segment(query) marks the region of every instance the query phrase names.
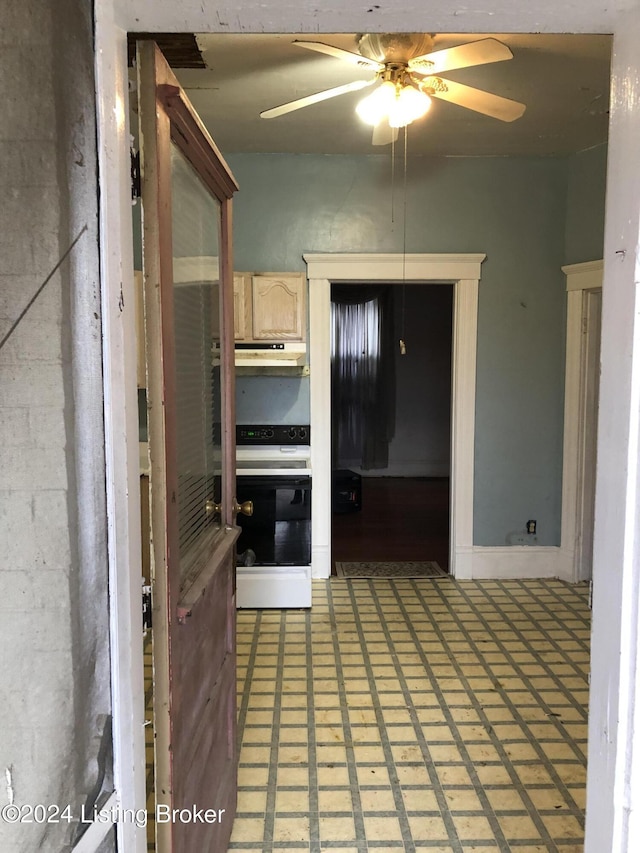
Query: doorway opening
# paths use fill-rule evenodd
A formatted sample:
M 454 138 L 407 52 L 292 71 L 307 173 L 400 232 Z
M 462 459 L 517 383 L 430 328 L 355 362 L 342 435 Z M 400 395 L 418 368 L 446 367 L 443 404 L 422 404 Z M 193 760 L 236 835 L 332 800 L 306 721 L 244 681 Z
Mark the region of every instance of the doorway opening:
M 309 281 L 311 389 L 312 467 L 314 471 L 314 490 L 312 500 L 312 572 L 314 577 L 325 578 L 331 576 L 331 474 L 327 461 L 331 456 L 331 404 L 330 311 L 332 282 L 370 282 L 451 285 L 452 297 L 450 486 L 449 509 L 449 573 L 460 579 L 473 577 L 473 520 L 476 359 L 478 293 L 481 265 L 485 256 L 478 254 L 320 254 L 303 256 L 307 264 Z
M 562 267 L 566 277 L 567 301 L 567 334 L 565 368 L 565 395 L 563 461 L 562 532 L 561 550 L 564 570 L 563 574 L 574 582 L 591 581 L 592 574 L 597 436 L 597 423 L 599 404 L 599 377 L 603 268 L 603 261 L 594 261 Z
M 336 564 L 370 562 L 415 563 L 434 562 L 446 572 L 449 566 L 449 524 L 451 440 L 451 394 L 453 286 L 440 284 L 379 285 L 388 301 L 388 317 L 383 319 L 372 333 L 374 340 L 358 334 L 358 306 L 372 305 L 377 292 L 359 284 L 332 286 L 332 564 L 332 574 L 336 574 Z M 376 437 L 375 447 L 357 440 L 363 436 Z M 341 346 L 341 338 L 349 341 L 352 347 Z M 383 329 L 379 347 L 376 330 Z M 399 572 L 410 567 L 397 566 Z

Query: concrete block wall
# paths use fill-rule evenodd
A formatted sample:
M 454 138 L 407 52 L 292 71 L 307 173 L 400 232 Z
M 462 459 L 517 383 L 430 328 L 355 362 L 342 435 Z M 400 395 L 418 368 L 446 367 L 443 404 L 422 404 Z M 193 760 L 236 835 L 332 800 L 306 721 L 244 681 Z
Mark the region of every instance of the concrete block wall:
M 97 223 L 96 154 L 91 3 L 87 0 L 58 0 L 54 5 L 35 0 L 5 0 L 0 38 L 0 83 L 4 93 L 0 143 L 0 350 L 0 776 L 0 807 L 12 800 L 19 806 L 69 806 L 76 816 L 99 776 L 96 758 L 101 731 L 110 713 L 105 489 Z M 77 826 L 64 820 L 58 823 L 0 823 L 0 849 L 14 852 L 71 850 Z M 50 275 L 46 286 L 7 339 L 7 335 L 35 293 Z M 78 243 L 53 272 L 78 234 Z

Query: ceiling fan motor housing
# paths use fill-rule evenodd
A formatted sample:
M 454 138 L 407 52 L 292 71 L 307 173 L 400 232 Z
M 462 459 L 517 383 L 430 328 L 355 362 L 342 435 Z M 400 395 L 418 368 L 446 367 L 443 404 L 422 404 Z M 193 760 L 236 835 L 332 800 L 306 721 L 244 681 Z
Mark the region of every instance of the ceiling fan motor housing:
M 363 34 L 358 41 L 358 50 L 362 55 L 380 62 L 386 63 L 390 62 L 405 64 L 415 56 L 420 56 L 433 50 L 433 38 L 430 34 L 412 33 L 380 34 Z

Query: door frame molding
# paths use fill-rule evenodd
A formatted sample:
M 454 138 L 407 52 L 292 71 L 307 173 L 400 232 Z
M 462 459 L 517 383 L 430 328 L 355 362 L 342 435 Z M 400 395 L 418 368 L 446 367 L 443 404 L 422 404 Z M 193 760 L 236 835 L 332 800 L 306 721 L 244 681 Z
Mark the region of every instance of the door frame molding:
M 484 254 L 305 254 L 309 287 L 310 338 L 309 343 L 311 415 L 311 462 L 313 474 L 312 509 L 312 577 L 327 578 L 331 573 L 331 470 L 327 460 L 331 460 L 330 302 L 331 282 L 384 282 L 392 284 L 415 283 L 452 285 L 454 289 L 453 308 L 451 399 L 450 542 L 449 566 L 452 575 L 459 579 L 472 578 L 475 413 L 478 292 Z
M 140 451 L 138 441 L 137 367 L 134 268 L 131 203 L 131 170 L 128 102 L 127 33 L 111 3 L 100 0 L 95 5 L 96 34 L 95 53 L 97 131 L 100 192 L 100 263 L 102 310 L 106 480 L 110 609 L 111 669 L 114 763 L 114 784 L 118 808 L 137 810 L 146 806 L 145 717 L 141 591 Z M 116 821 L 117 848 L 135 853 L 147 852 L 146 828 L 133 821 Z M 104 821 L 104 833 L 89 850 L 98 850 L 104 837 L 114 825 Z
M 562 501 L 560 562 L 560 575 L 573 583 L 588 579 L 582 576 L 582 523 L 585 498 L 585 473 L 587 461 L 585 454 L 585 404 L 587 360 L 589 345 L 588 337 L 593 331 L 588 324 L 588 306 L 589 294 L 603 287 L 603 260 L 567 265 L 561 268 L 566 277 L 567 305 L 565 377 L 563 453 Z
M 622 853 L 639 848 L 640 828 L 625 804 L 640 787 L 640 758 L 637 750 L 628 758 L 631 741 L 629 727 L 640 704 L 640 680 L 636 679 L 640 628 L 636 605 L 640 578 L 636 504 L 637 457 L 631 455 L 640 429 L 637 400 L 629 391 L 638 366 L 635 274 L 638 239 L 640 162 L 636 143 L 640 116 L 632 84 L 638 65 L 637 46 L 640 29 L 638 10 L 619 0 L 605 8 L 591 0 L 578 10 L 547 2 L 518 8 L 493 0 L 487 4 L 471 3 L 456 20 L 460 32 L 474 31 L 478 10 L 495 12 L 492 25 L 500 32 L 527 31 L 527 20 L 552 31 L 614 33 L 605 241 L 607 292 L 603 311 L 602 395 L 599 451 L 607 476 L 599 485 L 594 566 L 603 576 L 603 586 L 594 596 L 587 809 L 585 852 L 592 853 L 615 848 Z M 95 57 L 100 195 L 100 234 L 108 518 L 115 787 L 122 807 L 144 807 L 144 755 L 143 704 L 140 616 L 139 477 L 133 267 L 128 114 L 127 30 L 219 32 L 225 25 L 200 2 L 185 0 L 180 6 L 137 0 L 96 0 L 94 7 L 96 41 Z M 234 13 L 244 32 L 258 32 L 270 26 L 286 32 L 291 8 L 274 2 L 266 12 L 241 3 Z M 119 847 L 132 853 L 146 853 L 145 830 L 128 821 L 117 823 Z M 424 9 L 390 4 L 386 23 L 419 28 Z M 310 6 L 302 8 L 297 20 L 298 31 L 318 32 L 318 12 Z M 430 27 L 452 20 L 450 6 L 439 0 L 430 9 Z M 359 32 L 365 16 L 358 10 L 348 10 L 344 28 Z

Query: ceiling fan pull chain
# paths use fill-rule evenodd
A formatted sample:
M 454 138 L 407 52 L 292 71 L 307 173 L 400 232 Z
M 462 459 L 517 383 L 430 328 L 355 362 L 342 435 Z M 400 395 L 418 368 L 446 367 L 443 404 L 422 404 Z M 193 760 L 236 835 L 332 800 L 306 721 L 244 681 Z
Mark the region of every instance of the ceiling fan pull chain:
M 391 222 L 393 226 L 395 220 L 394 211 L 395 203 L 395 139 L 392 139 L 391 146 Z
M 402 271 L 402 296 L 401 319 L 401 335 L 399 343 L 401 355 L 406 355 L 405 330 L 405 314 L 406 292 L 406 231 L 407 191 L 407 162 L 408 140 L 408 126 L 404 126 L 404 160 L 403 167 L 404 171 L 403 182 L 403 248 Z

